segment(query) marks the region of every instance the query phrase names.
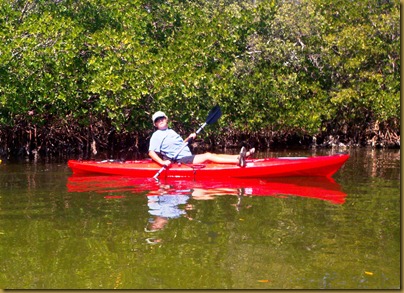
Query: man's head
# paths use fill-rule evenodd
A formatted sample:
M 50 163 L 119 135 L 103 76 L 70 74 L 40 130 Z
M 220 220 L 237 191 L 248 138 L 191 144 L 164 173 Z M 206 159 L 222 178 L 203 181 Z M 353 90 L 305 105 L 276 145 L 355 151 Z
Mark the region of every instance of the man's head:
M 166 114 L 165 113 L 161 111 L 158 111 L 153 114 L 152 119 L 153 123 L 154 123 L 160 118 L 167 118 Z
M 159 111 L 155 113 L 154 113 L 152 117 L 153 123 L 155 127 L 161 130 L 167 129 L 168 128 L 168 124 L 167 123 L 168 119 L 164 112 Z

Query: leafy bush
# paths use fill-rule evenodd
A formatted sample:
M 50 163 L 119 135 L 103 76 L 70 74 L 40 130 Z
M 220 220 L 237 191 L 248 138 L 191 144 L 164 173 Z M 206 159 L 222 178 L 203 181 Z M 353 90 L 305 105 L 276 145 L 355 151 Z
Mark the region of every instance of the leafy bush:
M 0 12 L 0 126 L 10 127 L 22 117 L 28 122 L 40 126 L 75 121 L 78 125 L 87 126 L 102 121 L 109 127 L 121 131 L 147 133 L 151 131 L 150 115 L 156 110 L 166 111 L 178 128 L 188 131 L 203 121 L 212 105 L 220 104 L 224 113 L 219 126 L 240 133 L 260 133 L 271 130 L 317 135 L 328 129 L 343 124 L 351 128 L 361 124 L 365 128 L 372 122 L 398 121 L 400 112 L 400 9 L 398 1 L 303 0 L 299 1 L 264 0 L 260 1 L 166 1 L 48 0 L 34 1 L 2 0 Z

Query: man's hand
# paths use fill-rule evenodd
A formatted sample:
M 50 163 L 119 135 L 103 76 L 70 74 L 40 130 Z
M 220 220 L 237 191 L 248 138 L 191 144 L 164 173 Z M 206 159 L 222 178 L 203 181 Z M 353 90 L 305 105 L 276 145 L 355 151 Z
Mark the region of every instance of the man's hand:
M 151 158 L 157 163 L 163 166 L 168 167 L 170 166 L 172 162 L 169 160 L 163 160 L 158 156 L 156 152 L 152 151 L 148 151 L 150 152 L 148 153 Z
M 192 133 L 183 141 L 186 142 L 191 141 L 196 137 L 196 133 Z

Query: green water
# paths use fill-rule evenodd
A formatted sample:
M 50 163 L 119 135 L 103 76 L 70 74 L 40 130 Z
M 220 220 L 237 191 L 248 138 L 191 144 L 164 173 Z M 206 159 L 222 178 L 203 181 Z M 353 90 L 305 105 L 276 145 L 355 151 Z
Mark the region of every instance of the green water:
M 73 192 L 67 187 L 71 174 L 65 163 L 3 162 L 0 166 L 0 288 L 19 289 L 164 289 L 175 288 L 198 289 L 400 289 L 401 216 L 400 195 L 400 152 L 396 150 L 350 150 L 351 157 L 334 178 L 341 190 L 346 195 L 340 203 L 322 199 L 281 193 L 268 196 L 240 195 L 240 190 L 194 196 L 186 189 L 166 197 L 172 202 L 165 206 L 164 217 L 158 215 L 163 211 L 156 209 L 156 197 L 132 184 L 124 186 L 118 185 L 100 190 L 96 188 L 81 192 Z M 258 153 L 258 156 L 293 156 L 315 154 L 308 152 Z M 320 154 L 333 153 L 330 149 Z

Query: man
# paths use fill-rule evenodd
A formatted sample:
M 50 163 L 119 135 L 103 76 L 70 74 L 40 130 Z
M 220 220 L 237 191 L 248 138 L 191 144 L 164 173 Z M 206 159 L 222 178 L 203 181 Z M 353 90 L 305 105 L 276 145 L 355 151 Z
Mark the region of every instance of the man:
M 184 141 L 178 133 L 168 127 L 168 118 L 164 112 L 159 111 L 153 114 L 152 119 L 154 125 L 157 129 L 153 134 L 150 141 L 149 150 L 149 156 L 157 163 L 164 166 L 168 166 L 173 162 L 177 162 L 187 164 L 200 164 L 209 161 L 217 163 L 222 163 L 237 164 L 241 167 L 245 167 L 246 163 L 246 158 L 254 153 L 255 149 L 253 148 L 248 151 L 246 151 L 245 147 L 242 147 L 239 155 L 233 155 L 217 154 L 206 152 L 207 153 L 193 155 L 187 145 L 178 153 L 184 143 L 196 137 L 196 133 L 191 133 Z

